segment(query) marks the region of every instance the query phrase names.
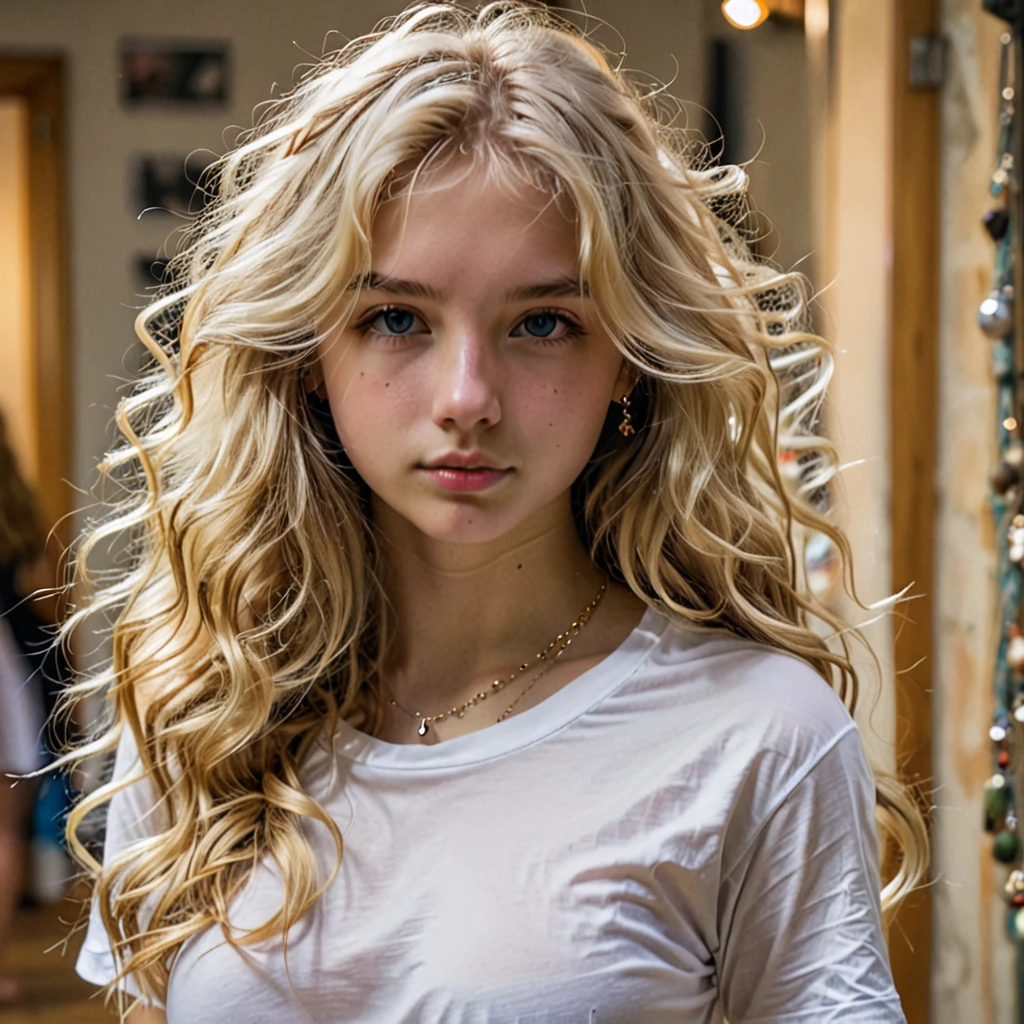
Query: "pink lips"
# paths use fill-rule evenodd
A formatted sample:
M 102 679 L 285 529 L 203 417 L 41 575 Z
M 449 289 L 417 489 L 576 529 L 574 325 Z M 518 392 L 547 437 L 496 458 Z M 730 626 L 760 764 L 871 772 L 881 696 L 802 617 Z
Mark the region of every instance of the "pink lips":
M 490 487 L 512 472 L 511 468 L 503 470 L 490 468 L 467 469 L 442 466 L 423 467 L 425 472 L 442 488 L 453 491 L 479 491 Z

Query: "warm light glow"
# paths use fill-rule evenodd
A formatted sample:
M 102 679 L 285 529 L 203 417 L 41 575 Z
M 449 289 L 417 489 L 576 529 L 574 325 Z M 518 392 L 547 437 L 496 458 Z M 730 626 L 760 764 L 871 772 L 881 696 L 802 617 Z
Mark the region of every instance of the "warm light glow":
M 1017 426 L 1017 420 L 1013 417 L 1008 417 L 1002 422 L 1003 428 L 1007 431 L 1013 431 Z
M 727 21 L 733 26 L 740 29 L 752 29 L 761 24 L 769 16 L 769 9 L 765 0 L 723 0 L 722 7 L 722 12 Z
M 828 37 L 829 25 L 829 5 L 828 0 L 808 0 L 805 6 L 805 18 L 804 22 L 806 35 L 813 40 L 824 40 Z

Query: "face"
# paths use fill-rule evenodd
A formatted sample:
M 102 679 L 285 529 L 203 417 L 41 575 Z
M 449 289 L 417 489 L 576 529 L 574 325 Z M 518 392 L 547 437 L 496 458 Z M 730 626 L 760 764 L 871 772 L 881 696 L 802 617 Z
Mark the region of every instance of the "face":
M 570 487 L 593 453 L 609 404 L 630 390 L 626 361 L 599 325 L 591 299 L 580 297 L 575 228 L 546 193 L 525 184 L 512 192 L 477 171 L 423 185 L 411 196 L 388 200 L 378 212 L 371 235 L 372 274 L 360 290 L 351 317 L 321 345 L 321 363 L 333 418 L 349 459 L 373 492 L 374 521 L 400 525 L 440 542 L 485 543 L 517 532 L 527 537 L 570 516 Z

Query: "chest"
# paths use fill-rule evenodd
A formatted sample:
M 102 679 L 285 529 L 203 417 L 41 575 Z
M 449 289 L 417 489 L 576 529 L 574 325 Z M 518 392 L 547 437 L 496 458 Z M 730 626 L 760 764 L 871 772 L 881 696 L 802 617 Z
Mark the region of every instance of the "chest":
M 688 830 L 681 804 L 696 799 L 635 774 L 632 787 L 584 785 L 567 777 L 540 779 L 526 792 L 483 769 L 474 775 L 410 786 L 405 780 L 365 787 L 350 780 L 332 811 L 347 844 L 338 874 L 325 895 L 288 938 L 288 967 L 295 995 L 288 988 L 280 942 L 253 948 L 242 957 L 211 931 L 187 947 L 173 970 L 168 1019 L 204 1022 L 198 994 L 211 987 L 222 994 L 235 988 L 249 1020 L 280 1019 L 293 1013 L 296 994 L 313 1021 L 574 1021 L 619 1024 L 630 1020 L 707 1022 L 715 1002 L 715 858 L 705 829 Z M 263 867 L 231 912 L 237 928 L 251 928 L 265 921 L 281 903 L 274 871 Z M 313 831 L 314 848 L 321 866 L 333 862 L 333 846 Z M 278 1015 L 261 1018 L 261 1005 Z

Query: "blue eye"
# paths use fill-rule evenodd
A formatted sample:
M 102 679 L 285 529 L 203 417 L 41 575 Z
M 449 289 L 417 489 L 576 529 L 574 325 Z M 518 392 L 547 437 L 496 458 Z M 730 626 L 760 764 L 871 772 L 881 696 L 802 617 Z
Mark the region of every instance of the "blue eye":
M 556 345 L 566 343 L 583 335 L 583 329 L 570 317 L 554 310 L 539 310 L 526 316 L 519 323 L 511 336 L 533 338 L 544 344 Z
M 524 319 L 523 324 L 529 334 L 533 336 L 545 338 L 549 336 L 558 328 L 559 318 L 552 313 L 544 312 L 530 315 Z
M 387 306 L 370 313 L 356 326 L 357 330 L 372 337 L 382 344 L 398 345 L 400 339 L 419 335 L 430 330 L 415 313 L 405 308 L 397 306 Z
M 415 315 L 408 310 L 397 308 L 381 310 L 371 321 L 371 326 L 379 321 L 383 323 L 384 329 L 383 333 L 398 335 L 410 333 L 416 321 Z

